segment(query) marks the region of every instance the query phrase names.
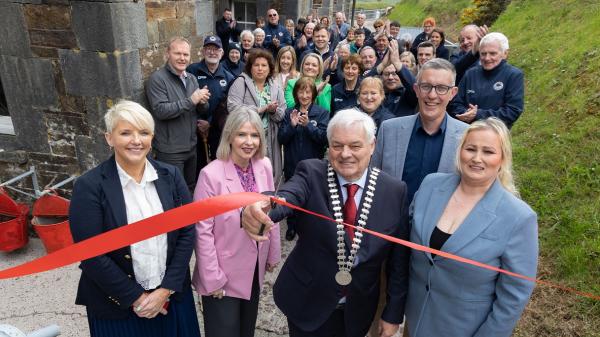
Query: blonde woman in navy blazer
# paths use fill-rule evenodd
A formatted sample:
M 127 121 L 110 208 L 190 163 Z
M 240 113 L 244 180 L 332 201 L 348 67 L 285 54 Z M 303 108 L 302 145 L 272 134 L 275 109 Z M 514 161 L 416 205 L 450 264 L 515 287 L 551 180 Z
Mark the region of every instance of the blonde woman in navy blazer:
M 508 130 L 502 122 L 495 118 L 474 122 L 466 131 L 458 150 L 457 161 L 458 174 L 435 173 L 426 177 L 416 195 L 412 207 L 412 220 L 411 241 L 417 243 L 531 277 L 536 275 L 538 250 L 537 219 L 536 213 L 519 197 L 513 183 L 511 169 L 512 156 Z M 409 289 L 406 311 L 409 336 L 414 337 L 446 336 L 459 337 L 506 337 L 510 336 L 522 313 L 534 288 L 534 283 L 524 280 L 426 253 L 414 251 L 411 257 Z
M 193 249 L 194 227 L 190 225 L 81 262 L 80 267 L 82 271 L 75 303 L 86 307 L 91 337 L 163 337 L 201 337 L 190 282 L 189 263 Z M 70 226 L 74 241 L 78 242 L 191 202 L 189 191 L 180 171 L 174 166 L 148 158 L 154 131 L 154 122 L 149 112 L 136 102 L 120 101 L 105 114 L 107 144 L 114 149 L 114 155 L 77 179 L 73 191 L 69 214 Z

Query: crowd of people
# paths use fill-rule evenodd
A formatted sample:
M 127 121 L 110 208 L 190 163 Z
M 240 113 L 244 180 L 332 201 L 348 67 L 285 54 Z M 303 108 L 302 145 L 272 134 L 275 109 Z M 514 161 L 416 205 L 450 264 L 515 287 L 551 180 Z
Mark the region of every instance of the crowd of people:
M 86 305 L 91 336 L 169 336 L 196 337 L 200 335 L 191 286 L 200 294 L 206 337 L 253 336 L 265 273 L 274 271 L 281 260 L 280 221 L 287 219 L 286 240 L 298 239 L 281 269 L 273 289 L 275 303 L 287 317 L 291 336 L 393 336 L 404 321 L 406 336 L 510 336 L 532 292 L 534 284 L 493 271 L 476 268 L 433 254 L 415 251 L 363 233 L 363 227 L 535 278 L 538 254 L 536 213 L 520 199 L 513 181 L 510 129 L 524 109 L 524 79 L 522 71 L 507 62 L 509 45 L 507 37 L 484 26 L 466 25 L 460 32 L 460 51 L 451 55 L 445 44 L 445 33 L 430 16 L 423 21 L 423 32 L 414 38 L 401 33 L 399 22 L 379 19 L 368 30 L 363 12 L 356 15 L 356 25 L 351 26 L 341 11 L 331 19 L 310 14 L 297 20 L 280 20 L 278 12 L 271 7 L 252 30 L 242 30 L 228 8 L 216 23 L 216 34 L 204 38 L 201 62 L 191 63 L 191 43 L 183 37 L 172 37 L 166 49 L 166 64 L 149 77 L 146 87 L 149 110 L 132 101 L 119 102 L 105 114 L 106 140 L 114 155 L 81 177 L 75 185 L 70 210 L 71 231 L 77 242 L 196 200 L 243 191 L 265 193 L 337 220 L 337 225 L 265 200 L 82 262 L 77 304 Z M 192 252 L 197 256 L 194 272 L 188 271 Z

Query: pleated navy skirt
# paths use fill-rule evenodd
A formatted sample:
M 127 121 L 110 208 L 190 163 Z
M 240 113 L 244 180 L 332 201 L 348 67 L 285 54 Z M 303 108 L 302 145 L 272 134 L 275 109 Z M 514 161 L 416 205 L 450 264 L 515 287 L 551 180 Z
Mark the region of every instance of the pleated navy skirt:
M 91 337 L 200 337 L 200 331 L 192 291 L 190 287 L 182 297 L 181 301 L 171 301 L 168 308 L 168 315 L 159 314 L 154 318 L 150 319 L 138 317 L 132 310 L 127 318 L 114 320 L 108 319 L 103 319 L 95 317 L 88 312 L 88 320 Z

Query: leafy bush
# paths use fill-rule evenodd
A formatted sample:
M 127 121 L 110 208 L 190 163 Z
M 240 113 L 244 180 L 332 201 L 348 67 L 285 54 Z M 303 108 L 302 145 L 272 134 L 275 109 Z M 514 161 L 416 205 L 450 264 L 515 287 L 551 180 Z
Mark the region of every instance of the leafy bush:
M 486 24 L 485 25 L 491 26 L 507 7 L 511 0 L 473 0 L 473 6 L 464 9 L 461 16 L 461 22 L 465 25 L 473 23 L 479 26 Z

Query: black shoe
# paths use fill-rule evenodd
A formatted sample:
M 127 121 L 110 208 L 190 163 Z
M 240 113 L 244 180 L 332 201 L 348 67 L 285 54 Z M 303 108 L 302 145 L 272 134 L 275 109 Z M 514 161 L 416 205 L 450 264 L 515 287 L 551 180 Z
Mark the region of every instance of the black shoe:
M 293 241 L 296 235 L 296 231 L 294 229 L 288 228 L 286 232 L 285 239 L 288 241 Z

